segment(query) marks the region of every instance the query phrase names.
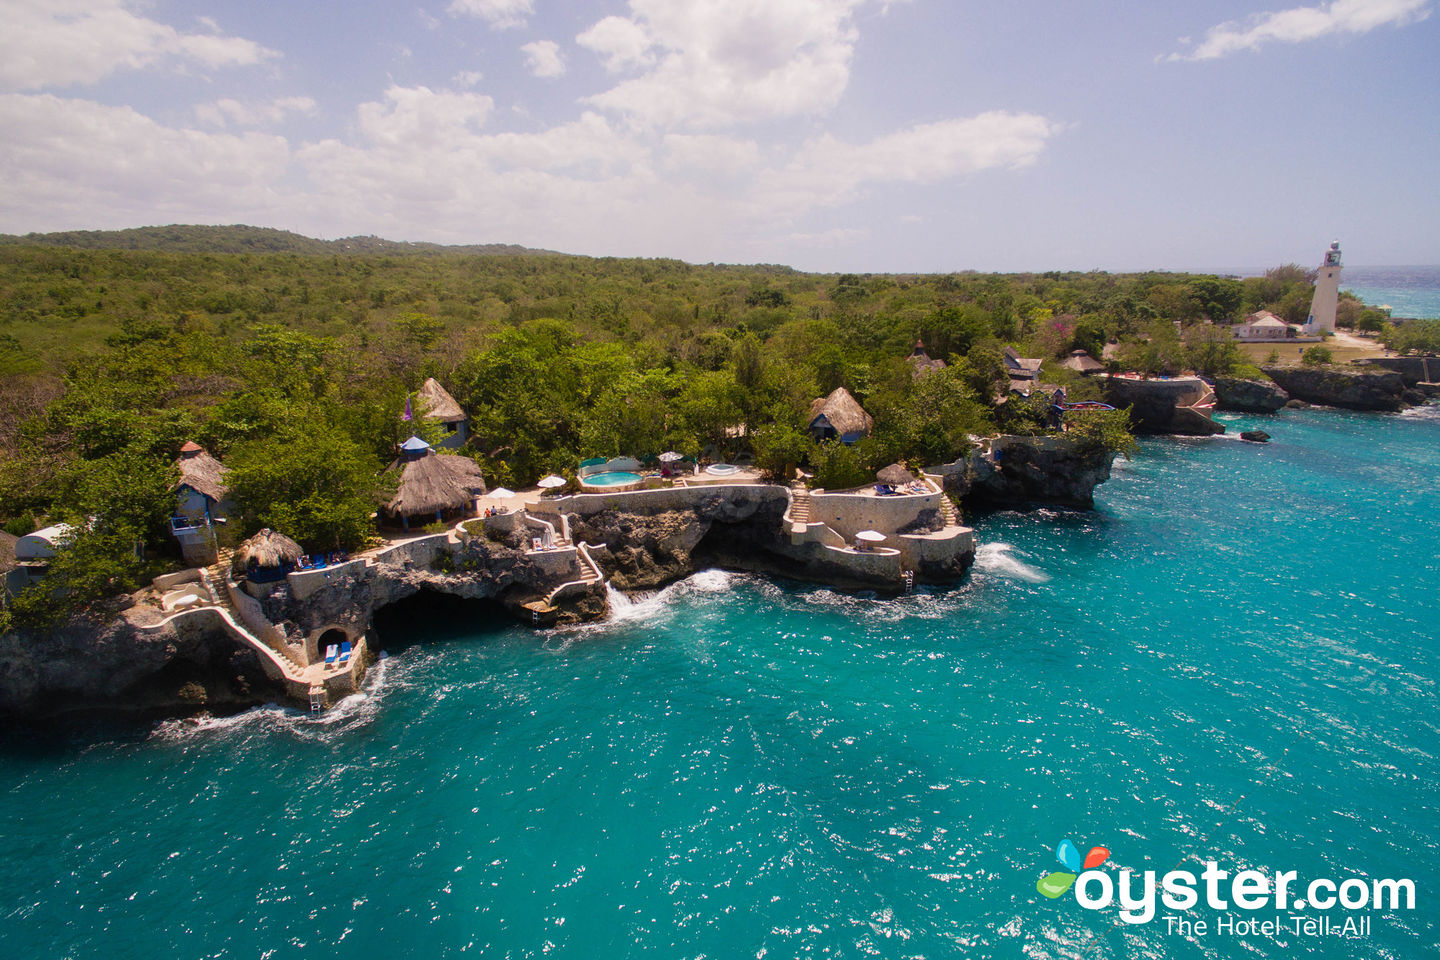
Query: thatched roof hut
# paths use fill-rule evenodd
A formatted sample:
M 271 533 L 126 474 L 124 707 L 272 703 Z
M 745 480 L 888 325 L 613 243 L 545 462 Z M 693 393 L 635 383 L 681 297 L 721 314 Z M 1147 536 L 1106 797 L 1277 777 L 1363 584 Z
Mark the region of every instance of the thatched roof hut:
M 917 340 L 911 355 L 907 358 L 912 368 L 912 376 L 917 379 L 927 373 L 943 369 L 948 365 L 943 359 L 934 359 L 929 356 L 922 341 Z
M 1103 372 L 1105 368 L 1103 364 L 1095 360 L 1086 350 L 1078 349 L 1071 352 L 1062 366 L 1085 375 Z
M 248 568 L 253 560 L 256 566 L 263 568 L 278 568 L 284 565 L 296 562 L 304 553 L 300 545 L 292 539 L 265 527 L 240 545 L 234 556 L 234 565 L 241 569 Z
M 807 428 L 817 440 L 838 439 L 849 444 L 867 435 L 874 425 L 874 420 L 845 388 L 839 386 L 827 397 L 814 399 L 810 408 Z
M 894 463 L 880 470 L 877 474 L 877 480 L 881 483 L 893 486 L 903 486 L 912 482 L 917 479 L 909 470 L 899 463 Z
M 16 566 L 15 549 L 15 544 L 18 538 L 0 529 L 0 573 L 6 572 Z
M 419 454 L 402 456 L 390 465 L 388 471 L 398 471 L 400 475 L 395 495 L 386 506 L 386 512 L 394 518 L 403 519 L 413 516 L 436 514 L 472 508 L 475 498 L 485 493 L 486 487 L 481 469 L 474 461 L 464 456 L 438 453 L 430 450 Z
M 175 491 L 187 486 L 216 504 L 225 499 L 228 492 L 226 477 L 229 469 L 192 440 L 186 443 L 181 449 L 177 465 L 180 471 L 180 480 L 171 488 Z
M 424 412 L 422 417 L 448 423 L 462 421 L 466 418 L 466 414 L 455 399 L 433 378 L 427 378 L 415 396 L 416 406 Z
M 1043 361 L 1043 358 L 1021 358 L 1013 347 L 1006 347 L 1003 356 L 1003 361 L 1011 380 L 1036 380 L 1040 374 Z

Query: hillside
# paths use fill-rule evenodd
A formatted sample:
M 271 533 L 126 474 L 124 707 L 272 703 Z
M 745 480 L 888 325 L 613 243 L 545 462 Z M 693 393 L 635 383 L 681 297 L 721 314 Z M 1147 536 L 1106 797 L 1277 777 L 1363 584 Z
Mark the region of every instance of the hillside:
M 438 244 L 398 242 L 373 236 L 351 237 L 325 241 L 278 229 L 240 225 L 216 226 L 179 224 L 104 231 L 89 230 L 19 235 L 0 235 L 0 245 L 56 247 L 89 250 L 126 250 L 180 253 L 236 254 L 251 253 L 286 253 L 311 255 L 358 254 L 414 254 L 418 253 L 482 255 L 550 254 L 554 251 L 533 249 L 511 244 L 482 244 L 447 246 Z

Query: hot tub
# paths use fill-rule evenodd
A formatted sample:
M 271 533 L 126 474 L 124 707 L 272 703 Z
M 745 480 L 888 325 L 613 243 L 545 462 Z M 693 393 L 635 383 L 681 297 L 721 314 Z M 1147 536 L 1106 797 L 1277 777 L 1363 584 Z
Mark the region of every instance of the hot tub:
M 740 471 L 740 467 L 730 464 L 718 463 L 709 465 L 705 469 L 706 473 L 713 476 L 731 476 L 736 474 Z

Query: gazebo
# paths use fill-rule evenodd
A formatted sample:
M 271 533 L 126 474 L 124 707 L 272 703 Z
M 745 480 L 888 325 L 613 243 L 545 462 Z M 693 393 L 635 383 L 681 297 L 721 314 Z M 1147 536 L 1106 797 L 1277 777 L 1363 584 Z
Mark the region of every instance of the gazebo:
M 874 426 L 874 420 L 845 388 L 839 387 L 826 397 L 814 400 L 810 407 L 807 429 L 816 440 L 826 440 L 837 439 L 846 444 L 853 443 L 865 437 Z
M 305 552 L 295 540 L 265 527 L 240 545 L 233 558 L 233 569 L 244 572 L 250 581 L 260 583 L 280 580 Z
M 412 437 L 401 445 L 401 455 L 387 468 L 387 472 L 400 474 L 396 492 L 384 509 L 385 514 L 408 530 L 412 516 L 442 521 L 447 513 L 467 513 L 473 510 L 477 498 L 487 492 L 481 469 L 474 461 L 464 456 L 438 453 L 417 437 Z

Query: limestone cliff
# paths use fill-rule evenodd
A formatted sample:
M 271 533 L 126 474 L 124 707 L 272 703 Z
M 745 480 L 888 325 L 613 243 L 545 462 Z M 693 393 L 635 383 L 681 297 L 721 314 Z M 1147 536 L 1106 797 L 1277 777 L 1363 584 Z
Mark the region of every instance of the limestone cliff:
M 946 489 L 962 499 L 967 508 L 1021 507 L 1047 504 L 1088 509 L 1092 507 L 1094 488 L 1109 479 L 1115 453 L 1085 449 L 1065 435 L 1034 437 L 1006 435 L 991 441 L 988 450 L 975 450 L 970 456 L 955 463 L 927 470 L 944 478 Z
M 1259 413 L 1273 413 L 1283 408 L 1291 398 L 1285 390 L 1271 381 L 1224 377 L 1216 379 L 1215 388 L 1218 408 L 1225 411 Z
M 53 631 L 38 633 L 24 631 L 0 636 L 0 715 L 46 715 L 86 709 L 121 710 L 132 713 L 235 709 L 284 698 L 284 689 L 266 676 L 256 652 L 234 640 L 221 628 L 218 613 L 197 612 L 165 623 L 143 606 L 122 610 L 113 607 L 76 617 Z
M 1122 377 L 1109 377 L 1104 380 L 1105 401 L 1118 408 L 1130 408 L 1133 431 L 1138 434 L 1208 435 L 1225 433 L 1224 425 L 1214 422 L 1205 411 L 1191 407 L 1209 393 L 1209 387 L 1197 377 L 1145 380 Z
M 1402 375 L 1396 372 L 1358 372 L 1328 367 L 1292 367 L 1268 366 L 1262 370 L 1292 397 L 1310 403 L 1364 411 L 1399 411 L 1405 407 L 1405 385 Z

